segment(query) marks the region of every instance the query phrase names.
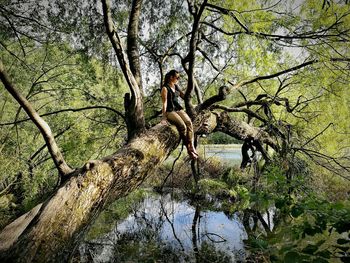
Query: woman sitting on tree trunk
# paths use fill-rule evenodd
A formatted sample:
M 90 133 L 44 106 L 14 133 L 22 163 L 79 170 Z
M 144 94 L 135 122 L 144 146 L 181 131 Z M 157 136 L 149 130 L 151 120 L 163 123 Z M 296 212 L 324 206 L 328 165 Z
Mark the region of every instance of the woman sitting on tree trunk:
M 178 100 L 178 97 L 184 98 L 184 94 L 179 88 L 177 84 L 178 80 L 180 76 L 179 72 L 175 70 L 170 70 L 165 76 L 161 92 L 162 100 L 162 111 L 163 117 L 161 123 L 166 125 L 166 121 L 168 121 L 176 126 L 180 134 L 182 140 L 187 149 L 189 156 L 193 159 L 198 158 L 198 154 L 195 149 L 194 145 L 193 134 L 193 126 L 190 118 L 183 109 Z

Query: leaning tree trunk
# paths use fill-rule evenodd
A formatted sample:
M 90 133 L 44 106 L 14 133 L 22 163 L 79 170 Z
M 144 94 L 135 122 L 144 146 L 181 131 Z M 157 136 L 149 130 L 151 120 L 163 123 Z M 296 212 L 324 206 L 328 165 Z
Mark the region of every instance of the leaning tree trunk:
M 71 256 L 88 227 L 104 206 L 109 202 L 126 195 L 140 185 L 151 171 L 169 155 L 178 144 L 179 135 L 174 126 L 157 125 L 142 135 L 133 140 L 114 154 L 101 160 L 89 162 L 69 179 L 44 203 L 36 207 L 29 213 L 16 220 L 5 228 L 0 235 L 0 251 L 1 249 L 0 262 L 66 262 Z
M 69 259 L 89 226 L 106 204 L 126 195 L 140 185 L 151 171 L 167 157 L 176 147 L 179 141 L 179 134 L 174 126 L 168 126 L 159 124 L 131 141 L 114 154 L 103 159 L 89 162 L 82 168 L 77 171 L 44 203 L 38 206 L 9 225 L 0 233 L 0 262 L 64 262 Z M 220 129 L 239 139 L 244 139 L 248 136 L 267 144 L 273 145 L 273 141 L 266 132 L 242 122 L 236 121 L 225 115 L 214 114 L 209 111 L 204 111 L 198 115 L 194 124 L 197 134 L 208 133 Z

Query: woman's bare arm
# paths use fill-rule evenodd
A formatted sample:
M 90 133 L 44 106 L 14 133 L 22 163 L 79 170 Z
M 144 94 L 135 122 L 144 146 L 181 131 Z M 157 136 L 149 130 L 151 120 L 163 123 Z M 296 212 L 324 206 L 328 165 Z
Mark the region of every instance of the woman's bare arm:
M 166 116 L 167 100 L 167 90 L 164 86 L 161 91 L 162 103 L 162 115 L 163 115 L 162 119 L 166 120 Z
M 185 95 L 182 91 L 178 85 L 176 85 L 177 89 L 179 92 L 181 98 L 184 99 Z

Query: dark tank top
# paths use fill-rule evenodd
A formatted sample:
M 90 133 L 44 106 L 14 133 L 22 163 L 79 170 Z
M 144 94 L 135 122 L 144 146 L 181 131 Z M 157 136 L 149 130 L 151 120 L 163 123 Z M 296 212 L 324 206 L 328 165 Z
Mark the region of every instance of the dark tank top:
M 179 96 L 180 94 L 179 89 L 177 85 L 175 85 L 175 93 L 167 84 L 163 85 L 167 88 L 167 105 L 166 112 L 178 111 L 183 109 L 179 102 Z

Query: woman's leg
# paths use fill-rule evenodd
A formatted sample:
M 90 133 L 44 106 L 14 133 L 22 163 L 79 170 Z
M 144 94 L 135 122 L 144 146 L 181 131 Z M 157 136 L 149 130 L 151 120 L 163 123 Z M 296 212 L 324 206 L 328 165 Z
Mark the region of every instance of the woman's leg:
M 178 113 L 174 111 L 172 112 L 167 112 L 166 115 L 168 121 L 172 124 L 176 126 L 180 134 L 181 139 L 183 140 L 185 144 L 188 142 L 184 141 L 187 139 L 187 128 L 185 123 L 182 119 L 178 114 Z
M 192 122 L 190 118 L 185 111 L 181 110 L 182 111 L 177 111 L 177 114 L 181 117 L 185 124 L 187 128 L 187 132 L 186 134 L 189 146 L 191 151 L 193 151 L 197 156 L 198 154 L 195 149 L 194 144 L 194 137 L 193 126 Z
M 188 127 L 185 122 L 181 116 L 182 114 L 178 112 L 167 112 L 166 116 L 168 121 L 172 124 L 176 126 L 179 131 L 181 137 L 184 143 L 191 158 L 196 158 L 199 156 L 190 148 L 189 147 L 190 141 L 187 139 L 189 139 L 188 134 Z M 193 129 L 191 124 L 192 132 L 193 134 Z

